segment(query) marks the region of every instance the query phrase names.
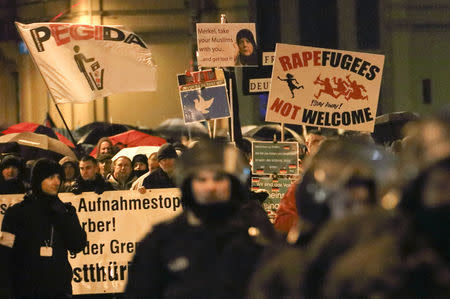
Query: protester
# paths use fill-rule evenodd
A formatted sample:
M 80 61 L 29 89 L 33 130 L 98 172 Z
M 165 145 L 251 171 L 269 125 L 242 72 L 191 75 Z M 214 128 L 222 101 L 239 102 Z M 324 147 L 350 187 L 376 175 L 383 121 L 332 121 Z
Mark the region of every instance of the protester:
M 107 181 L 112 185 L 115 190 L 129 190 L 132 184 L 136 179 L 132 172 L 131 160 L 127 156 L 122 156 L 117 158 L 114 162 L 113 167 L 113 171 L 108 177 Z
M 175 149 L 171 143 L 167 143 L 162 145 L 158 151 L 157 155 L 157 159 L 159 164 L 159 168 L 153 171 L 145 178 L 143 182 L 143 186 L 147 189 L 164 188 L 175 188 L 176 186 L 172 179 L 174 170 L 175 162 L 178 157 L 177 153 Z
M 9 274 L 1 276 L 9 278 L 0 281 L 4 295 L 7 291 L 15 298 L 70 298 L 72 293 L 72 269 L 67 258 L 67 251 L 78 252 L 82 250 L 86 243 L 86 234 L 80 225 L 75 208 L 68 204 L 63 203 L 58 197 L 58 193 L 63 172 L 62 167 L 57 163 L 47 159 L 39 159 L 33 167 L 31 178 L 31 192 L 26 194 L 23 201 L 7 209 L 3 221 L 0 242 L 0 257 L 2 264 L 0 270 Z
M 143 182 L 147 176 L 149 176 L 152 172 L 158 168 L 159 168 L 159 164 L 157 158 L 157 152 L 153 152 L 148 158 L 149 171 L 148 171 L 136 179 L 136 180 L 132 185 L 130 190 L 138 190 L 143 194 L 144 194 L 146 190 L 143 186 Z
M 99 154 L 97 158 L 99 168 L 99 172 L 101 176 L 105 179 L 106 179 L 111 172 L 112 170 L 112 157 L 114 157 L 110 154 Z
M 301 180 L 301 178 L 293 182 L 284 195 L 280 202 L 279 208 L 278 208 L 274 222 L 275 228 L 280 232 L 287 234 L 293 225 L 295 225 L 298 219 L 298 214 L 296 204 L 295 195 L 295 191 L 297 187 Z M 307 150 L 307 156 L 313 156 L 317 152 L 319 148 L 321 143 L 327 138 L 321 131 L 315 130 L 310 130 L 307 135 L 305 139 Z
M 330 139 L 323 142 L 317 153 L 306 162 L 303 180 L 299 183 L 295 193 L 300 221 L 288 233 L 288 241 L 297 246 L 299 250 L 286 249 L 271 256 L 256 273 L 252 280 L 249 292 L 251 298 L 359 298 L 366 296 L 336 296 L 323 292 L 323 287 L 336 266 L 335 262 L 344 251 L 351 257 L 352 249 L 360 246 L 380 237 L 381 232 L 391 228 L 401 229 L 401 223 L 389 213 L 381 209 L 383 199 L 395 189 L 396 165 L 395 157 L 381 147 L 360 138 L 353 137 L 349 138 Z M 261 289 L 265 289 L 265 295 L 257 297 Z M 346 272 L 352 270 L 339 269 Z M 347 269 L 353 268 L 348 264 Z M 359 262 L 367 263 L 371 260 Z
M 138 178 L 149 171 L 148 159 L 147 159 L 146 155 L 142 154 L 138 154 L 133 157 L 132 162 L 133 174 Z
M 79 174 L 78 162 L 74 159 L 71 157 L 67 156 L 62 158 L 59 162 L 63 169 L 62 183 L 59 191 L 62 192 L 69 192 L 69 191 L 72 187 L 75 181 L 75 178 L 80 175 Z
M 249 276 L 253 271 L 264 246 L 269 241 L 259 228 L 262 221 L 270 225 L 265 212 L 256 203 L 250 214 L 248 206 L 243 210 L 244 203 L 249 202 L 246 181 L 250 171 L 241 153 L 234 147 L 211 141 L 202 141 L 193 148 L 187 151 L 181 156 L 176 166 L 176 182 L 181 189 L 184 208 L 182 214 L 173 219 L 155 226 L 139 245 L 130 268 L 126 294 L 130 298 L 243 298 Z
M 80 172 L 80 176 L 76 178 L 74 183 L 70 191 L 75 194 L 80 194 L 83 192 L 90 192 L 92 191 L 98 194 L 101 194 L 105 191 L 110 191 L 114 189 L 111 183 L 105 181 L 102 176 L 98 172 L 98 165 L 97 161 L 94 157 L 90 156 L 84 156 L 80 159 L 79 166 Z
M 113 154 L 113 144 L 111 140 L 107 137 L 101 137 L 97 143 L 96 150 L 97 148 L 96 157 L 98 158 L 100 154 Z
M 25 167 L 23 161 L 19 158 L 13 155 L 9 155 L 4 157 L 0 164 L 0 194 L 16 194 L 25 193 L 28 188 L 28 184 L 22 180 L 25 174 Z

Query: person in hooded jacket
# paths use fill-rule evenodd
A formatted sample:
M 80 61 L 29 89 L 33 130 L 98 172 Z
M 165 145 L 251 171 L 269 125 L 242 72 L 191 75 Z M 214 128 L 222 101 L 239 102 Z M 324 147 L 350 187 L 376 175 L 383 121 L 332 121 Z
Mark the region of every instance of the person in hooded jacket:
M 6 211 L 2 225 L 0 243 L 0 259 L 4 262 L 0 270 L 8 278 L 1 281 L 2 294 L 6 297 L 8 293 L 15 298 L 70 298 L 72 293 L 71 283 L 72 279 L 72 269 L 67 257 L 68 251 L 75 253 L 80 252 L 86 244 L 86 234 L 81 226 L 74 207 L 61 201 L 58 197 L 58 191 L 61 183 L 62 169 L 56 162 L 46 159 L 39 159 L 33 167 L 31 177 L 31 192 L 26 194 L 23 201 L 12 206 Z
M 149 234 L 140 242 L 130 268 L 126 293 L 127 298 L 243 298 L 248 280 L 258 261 L 263 248 L 273 240 L 271 234 L 274 230 L 269 221 L 267 215 L 257 202 L 248 199 L 249 190 L 246 186 L 246 180 L 250 171 L 241 153 L 234 147 L 215 141 L 201 141 L 182 154 L 176 165 L 176 180 L 181 189 L 184 209 L 180 215 L 173 219 L 154 226 Z
M 25 169 L 24 163 L 21 159 L 17 157 L 12 155 L 8 155 L 1 161 L 0 166 L 0 194 L 17 194 L 24 193 L 28 190 L 28 185 L 22 180 L 24 175 Z

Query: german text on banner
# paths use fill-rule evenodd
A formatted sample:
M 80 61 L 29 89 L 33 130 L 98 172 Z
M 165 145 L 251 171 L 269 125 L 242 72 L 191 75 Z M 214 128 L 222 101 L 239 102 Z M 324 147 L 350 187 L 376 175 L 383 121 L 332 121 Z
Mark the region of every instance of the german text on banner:
M 82 103 L 113 94 L 126 92 L 141 91 L 156 91 L 156 67 L 153 63 L 151 53 L 147 46 L 141 38 L 132 32 L 125 30 L 120 26 L 107 26 L 61 23 L 35 23 L 26 25 L 16 22 L 16 26 L 45 81 L 53 97 L 57 103 Z
M 147 190 L 146 194 L 141 194 L 137 191 L 109 191 L 99 195 L 93 192 L 88 192 L 77 195 L 70 193 L 62 193 L 58 195 L 63 202 L 70 202 L 76 209 L 80 222 L 87 234 L 88 243 L 84 250 L 75 255 L 69 255 L 69 261 L 73 269 L 73 277 L 72 282 L 73 294 L 86 294 L 119 293 L 124 291 L 128 276 L 128 268 L 136 249 L 137 243 L 150 231 L 152 226 L 158 223 L 172 218 L 182 211 L 179 189 L 159 189 Z M 0 227 L 5 212 L 8 207 L 22 200 L 24 195 L 19 193 L 18 195 L 0 195 Z
M 375 121 L 384 61 L 384 56 L 376 54 L 284 44 L 277 44 L 266 116 L 266 121 L 297 124 L 369 132 L 373 132 Z

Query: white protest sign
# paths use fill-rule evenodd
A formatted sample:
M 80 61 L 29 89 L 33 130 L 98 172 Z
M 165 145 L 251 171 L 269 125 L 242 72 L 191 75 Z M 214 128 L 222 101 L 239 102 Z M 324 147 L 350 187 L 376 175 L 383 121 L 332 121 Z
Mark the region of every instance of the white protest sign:
M 266 116 L 266 121 L 306 125 L 358 131 L 373 132 L 376 114 L 384 61 L 383 55 L 293 45 L 277 44 Z
M 129 264 L 132 260 L 137 244 L 150 230 L 151 226 L 165 220 L 172 218 L 182 211 L 179 189 L 172 189 L 152 189 L 143 194 L 136 191 L 108 191 L 100 195 L 90 192 L 75 195 L 71 193 L 60 193 L 59 197 L 64 202 L 70 202 L 76 209 L 79 220 L 86 232 L 88 243 L 82 252 L 68 257 L 73 269 L 73 276 L 72 285 L 74 294 L 120 293 L 124 291 L 127 281 Z M 23 194 L 17 195 L 0 195 L 0 224 L 3 219 L 4 213 L 9 206 L 23 199 Z
M 45 81 L 53 97 L 57 103 L 66 103 L 71 102 L 82 103 L 117 93 L 137 91 L 156 91 L 156 67 L 153 63 L 151 53 L 144 41 L 134 33 L 126 30 L 121 26 L 106 26 L 83 24 L 55 23 L 46 23 L 22 24 L 16 22 L 17 28 Z
M 254 66 L 258 65 L 258 61 L 255 24 L 253 23 L 227 23 L 223 24 L 217 23 L 197 23 L 196 26 L 197 31 L 198 65 L 204 67 Z

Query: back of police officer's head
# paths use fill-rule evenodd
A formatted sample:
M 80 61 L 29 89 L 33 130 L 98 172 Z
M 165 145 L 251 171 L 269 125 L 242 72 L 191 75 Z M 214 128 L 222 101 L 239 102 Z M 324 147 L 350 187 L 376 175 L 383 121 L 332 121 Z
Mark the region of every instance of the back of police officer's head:
M 44 158 L 41 158 L 36 161 L 32 169 L 31 176 L 31 189 L 33 194 L 38 196 L 42 195 L 53 196 L 57 195 L 63 174 L 63 170 L 61 166 L 56 162 L 52 160 Z
M 250 172 L 249 167 L 242 153 L 233 146 L 220 141 L 212 140 L 201 140 L 192 148 L 183 153 L 176 163 L 175 176 L 177 184 L 181 189 L 183 197 L 183 203 L 186 208 L 191 210 L 200 218 L 207 221 L 213 219 L 205 219 L 211 217 L 215 217 L 219 219 L 232 213 L 240 203 L 248 197 L 248 188 L 246 188 L 247 179 Z

